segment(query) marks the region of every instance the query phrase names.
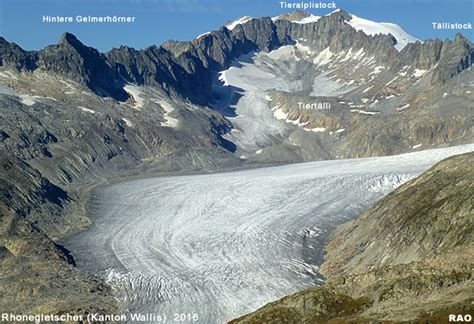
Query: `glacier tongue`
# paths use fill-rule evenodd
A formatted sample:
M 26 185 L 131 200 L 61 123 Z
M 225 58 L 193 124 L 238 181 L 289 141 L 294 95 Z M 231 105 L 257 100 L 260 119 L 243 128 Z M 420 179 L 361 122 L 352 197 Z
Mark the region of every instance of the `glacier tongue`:
M 213 85 L 215 93 L 219 100 L 212 107 L 223 113 L 233 124 L 233 129 L 223 137 L 234 143 L 242 152 L 253 152 L 263 147 L 271 145 L 276 139 L 285 137 L 295 126 L 282 120 L 275 118 L 272 111 L 280 103 L 270 101 L 268 93 L 272 91 L 284 91 L 293 93 L 303 91 L 316 96 L 336 96 L 352 90 L 350 86 L 336 83 L 327 76 L 328 72 L 322 72 L 318 70 L 319 65 L 325 65 L 328 61 L 328 53 L 317 55 L 311 60 L 307 59 L 315 55 L 307 47 L 298 44 L 281 47 L 268 53 L 263 52 L 255 53 L 250 53 L 239 58 L 230 68 L 219 73 Z
M 270 90 L 278 90 L 297 91 L 301 89 L 301 81 L 294 81 L 290 79 L 297 63 L 296 51 L 293 46 L 286 46 L 269 53 L 251 53 L 239 58 L 235 64 L 225 71 L 220 72 L 219 81 L 215 81 L 214 90 L 221 98 L 213 107 L 224 113 L 232 123 L 234 127 L 230 133 L 224 136 L 244 151 L 253 151 L 270 144 L 273 138 L 282 136 L 288 131 L 289 125 L 274 118 L 269 106 L 268 98 L 265 93 Z
M 273 300 L 322 282 L 318 270 L 322 260 L 324 243 L 327 235 L 336 225 L 355 217 L 381 196 L 448 156 L 474 150 L 474 144 L 457 147 L 411 153 L 397 156 L 317 162 L 205 175 L 165 177 L 139 180 L 116 184 L 98 190 L 93 194 L 88 209 L 94 220 L 94 226 L 64 242 L 71 250 L 80 268 L 102 274 L 113 287 L 124 311 L 163 313 L 169 318 L 176 313 L 197 313 L 201 323 L 220 323 L 253 310 Z

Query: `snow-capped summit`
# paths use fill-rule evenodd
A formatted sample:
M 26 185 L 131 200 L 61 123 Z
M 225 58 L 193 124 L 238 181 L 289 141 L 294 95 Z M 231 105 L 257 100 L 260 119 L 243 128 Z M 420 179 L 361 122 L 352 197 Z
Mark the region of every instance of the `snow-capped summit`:
M 407 44 L 415 42 L 419 40 L 407 33 L 403 28 L 398 25 L 391 23 L 377 22 L 365 19 L 346 12 L 340 9 L 336 9 L 336 10 L 326 15 L 327 16 L 337 13 L 341 14 L 346 22 L 348 24 L 356 30 L 360 30 L 368 35 L 385 34 L 394 36 L 397 41 L 395 48 L 399 51 L 404 48 Z M 295 11 L 297 12 L 282 15 L 273 18 L 273 21 L 282 19 L 291 21 L 292 23 L 304 24 L 317 22 L 321 17 L 309 13 L 304 11 Z
M 397 43 L 395 47 L 398 51 L 402 50 L 408 43 L 413 43 L 419 40 L 409 34 L 400 26 L 396 24 L 383 22 L 377 22 L 362 18 L 344 11 L 345 10 L 337 9 L 324 16 L 330 16 L 334 14 L 340 14 L 346 23 L 356 30 L 361 31 L 368 35 L 384 34 L 386 35 L 391 34 L 396 39 Z M 287 20 L 297 24 L 305 24 L 314 23 L 321 19 L 321 16 L 316 16 L 306 11 L 298 10 L 291 13 L 285 13 L 275 17 L 272 17 L 272 21 L 283 20 Z M 229 30 L 233 30 L 238 25 L 243 24 L 254 18 L 249 16 L 248 16 L 244 16 L 234 21 L 230 21 L 224 26 Z M 198 36 L 197 39 L 208 34 L 209 33 L 205 33 Z
M 237 25 L 246 23 L 247 22 L 252 19 L 254 18 L 249 16 L 248 16 L 244 16 L 234 21 L 230 21 L 224 26 L 229 30 L 233 30 Z M 196 37 L 195 39 L 198 39 L 202 37 L 210 34 L 212 32 L 205 32 Z
M 232 21 L 226 24 L 225 27 L 230 30 L 233 30 L 237 25 L 242 24 L 252 19 L 252 17 L 248 16 L 244 16 L 234 21 Z
M 396 38 L 397 42 L 395 48 L 399 51 L 405 47 L 409 43 L 413 43 L 419 40 L 406 32 L 403 28 L 398 25 L 392 23 L 376 22 L 372 21 L 349 14 L 351 18 L 350 20 L 346 20 L 347 24 L 353 27 L 354 29 L 363 31 L 366 35 L 386 34 L 390 34 Z
M 272 18 L 273 21 L 282 20 L 287 20 L 292 22 L 295 23 L 303 24 L 308 23 L 315 22 L 321 18 L 320 16 L 316 16 L 305 11 L 301 10 L 296 10 L 296 11 L 289 13 L 285 13 L 278 16 Z
M 315 16 L 317 15 L 310 14 L 310 15 L 298 21 L 293 21 L 291 22 L 302 24 L 316 22 L 322 17 L 318 16 Z

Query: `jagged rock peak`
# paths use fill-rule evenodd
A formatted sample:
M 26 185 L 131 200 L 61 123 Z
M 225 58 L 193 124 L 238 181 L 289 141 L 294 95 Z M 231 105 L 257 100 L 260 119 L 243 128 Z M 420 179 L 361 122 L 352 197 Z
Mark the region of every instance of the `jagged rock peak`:
M 460 33 L 458 32 L 455 37 L 454 42 L 458 42 L 463 44 L 467 44 L 471 46 L 472 47 L 473 45 L 471 41 L 465 37 Z
M 285 13 L 277 17 L 277 19 L 281 20 L 296 21 L 300 21 L 303 19 L 311 16 L 308 12 L 301 10 L 297 10 L 291 13 Z
M 349 21 L 352 19 L 352 15 L 344 10 L 342 9 L 338 9 L 329 14 L 329 16 L 333 16 L 340 17 L 344 20 Z
M 60 37 L 59 44 L 62 45 L 70 45 L 74 47 L 80 46 L 81 47 L 85 47 L 85 46 L 74 34 L 67 32 L 66 32 Z

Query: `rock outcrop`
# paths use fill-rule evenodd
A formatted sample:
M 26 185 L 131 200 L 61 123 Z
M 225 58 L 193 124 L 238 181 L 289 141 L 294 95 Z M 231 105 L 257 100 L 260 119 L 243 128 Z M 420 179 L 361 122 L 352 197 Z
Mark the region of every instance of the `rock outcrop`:
M 116 302 L 111 293 L 110 289 L 99 279 L 81 272 L 74 267 L 73 261 L 64 248 L 55 244 L 29 221 L 18 217 L 13 210 L 0 206 L 1 223 L 0 230 L 0 267 L 1 271 L 0 284 L 0 303 L 4 313 L 18 314 L 50 314 L 55 315 L 72 314 L 83 315 L 99 313 L 106 314 L 117 311 Z

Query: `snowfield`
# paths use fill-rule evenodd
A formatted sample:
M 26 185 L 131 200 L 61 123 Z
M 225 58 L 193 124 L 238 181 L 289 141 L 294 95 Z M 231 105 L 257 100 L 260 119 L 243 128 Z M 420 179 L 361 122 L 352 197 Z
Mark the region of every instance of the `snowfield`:
M 398 186 L 421 173 L 437 162 L 452 155 L 474 150 L 474 145 L 423 151 L 395 156 L 333 161 L 324 161 L 215 174 L 153 178 L 116 184 L 97 190 L 91 198 L 88 209 L 95 224 L 88 230 L 63 242 L 72 252 L 80 268 L 100 274 L 112 285 L 124 311 L 163 313 L 169 318 L 176 313 L 198 313 L 200 323 L 221 323 L 251 311 L 273 300 L 321 282 L 318 268 L 322 261 L 324 244 L 328 233 L 337 225 L 357 216 L 372 203 Z
M 419 40 L 406 32 L 403 28 L 398 25 L 392 23 L 388 23 L 376 22 L 361 18 L 351 14 L 351 19 L 347 23 L 351 26 L 358 31 L 361 30 L 367 35 L 386 34 L 390 34 L 396 38 L 397 42 L 395 48 L 400 51 L 409 43 L 414 43 Z
M 128 84 L 123 87 L 123 89 L 133 98 L 134 102 L 135 100 L 134 109 L 140 110 L 144 105 L 144 101 L 142 97 L 143 93 L 140 87 L 136 86 L 132 84 Z
M 160 105 L 163 109 L 165 113 L 164 115 L 165 121 L 166 122 L 161 122 L 160 125 L 164 127 L 169 127 L 174 128 L 178 126 L 179 124 L 179 120 L 170 116 L 171 113 L 173 113 L 174 109 L 173 105 L 167 101 L 165 100 L 160 100 L 162 101 L 158 101 Z

